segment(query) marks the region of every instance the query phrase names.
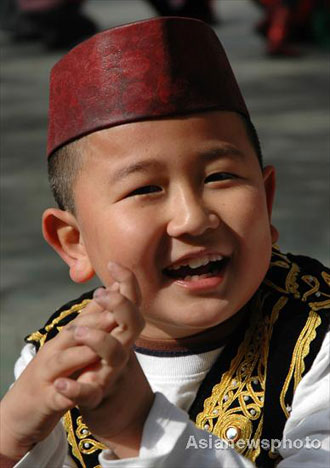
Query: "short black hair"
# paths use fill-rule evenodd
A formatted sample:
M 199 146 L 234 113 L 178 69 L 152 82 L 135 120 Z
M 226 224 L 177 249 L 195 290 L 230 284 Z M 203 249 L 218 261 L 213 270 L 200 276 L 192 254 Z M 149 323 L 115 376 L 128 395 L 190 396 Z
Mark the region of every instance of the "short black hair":
M 257 156 L 261 169 L 263 169 L 263 158 L 261 144 L 256 130 L 251 120 L 244 115 L 241 115 L 247 134 L 249 140 Z
M 74 192 L 73 187 L 82 166 L 82 159 L 83 147 L 82 142 L 83 138 L 81 138 L 63 146 L 54 152 L 48 159 L 48 178 L 53 196 L 59 208 L 70 212 L 74 214 L 75 213 Z
M 60 148 L 52 154 L 48 160 L 48 176 L 50 185 L 55 201 L 60 209 L 75 213 L 74 192 L 73 188 L 77 177 L 82 167 L 82 155 L 85 149 L 82 144 L 84 137 L 67 144 Z M 246 131 L 249 140 L 257 156 L 261 169 L 263 166 L 262 152 L 260 142 L 255 128 L 251 121 L 246 116 L 241 115 Z

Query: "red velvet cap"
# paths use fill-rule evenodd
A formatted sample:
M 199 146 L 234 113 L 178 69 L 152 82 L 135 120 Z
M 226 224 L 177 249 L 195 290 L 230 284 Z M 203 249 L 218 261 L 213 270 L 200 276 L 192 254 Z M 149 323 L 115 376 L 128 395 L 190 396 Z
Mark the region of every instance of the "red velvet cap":
M 54 66 L 51 73 L 48 146 L 47 151 L 49 157 L 56 149 L 67 143 L 97 130 L 131 122 L 212 110 L 221 110 L 234 111 L 249 117 L 248 111 L 225 53 L 214 31 L 207 25 L 199 20 L 173 17 L 162 17 L 133 23 L 107 30 L 96 35 L 75 47 Z

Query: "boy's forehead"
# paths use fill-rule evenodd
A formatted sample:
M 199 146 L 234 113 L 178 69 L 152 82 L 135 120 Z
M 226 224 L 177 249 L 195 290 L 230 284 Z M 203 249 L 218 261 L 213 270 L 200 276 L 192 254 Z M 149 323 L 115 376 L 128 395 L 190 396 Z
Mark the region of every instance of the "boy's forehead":
M 65 144 L 98 130 L 150 119 L 156 119 L 218 109 L 238 112 L 249 118 L 248 112 L 225 53 L 217 37 L 210 27 L 196 19 L 173 18 L 156 18 L 115 28 L 101 33 L 76 47 L 55 65 L 51 73 L 48 151 L 48 156 Z
M 213 149 L 224 155 L 231 155 L 237 156 L 243 143 L 248 141 L 243 122 L 241 116 L 234 112 L 218 111 L 190 114 L 183 116 L 129 123 L 93 132 L 82 139 L 83 145 L 81 149 L 84 154 L 91 157 L 90 163 L 94 164 L 101 159 L 105 161 L 108 167 L 126 164 L 127 160 L 133 164 L 141 159 L 146 160 L 169 162 L 172 158 L 176 159 L 181 156 L 211 154 Z
M 111 143 L 116 141 L 117 138 L 123 138 L 124 142 L 128 138 L 133 137 L 139 140 L 139 137 L 144 140 L 149 137 L 150 141 L 157 141 L 155 135 L 160 131 L 167 133 L 171 138 L 171 133 L 180 127 L 192 125 L 197 125 L 206 132 L 218 132 L 222 134 L 228 133 L 232 133 L 232 125 L 244 127 L 242 116 L 236 112 L 216 110 L 215 111 L 197 112 L 189 114 L 153 119 L 147 119 L 135 122 L 131 122 L 116 126 L 94 131 L 87 135 L 82 141 L 94 142 L 98 141 Z

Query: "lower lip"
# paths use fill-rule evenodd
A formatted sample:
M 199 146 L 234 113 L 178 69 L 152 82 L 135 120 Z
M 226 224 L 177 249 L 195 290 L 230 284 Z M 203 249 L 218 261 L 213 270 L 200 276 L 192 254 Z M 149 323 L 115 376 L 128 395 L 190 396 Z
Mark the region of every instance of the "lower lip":
M 174 285 L 175 284 L 191 291 L 205 291 L 209 290 L 214 289 L 220 285 L 223 282 L 224 276 L 223 272 L 222 272 L 218 274 L 218 275 L 206 278 L 202 278 L 198 280 L 190 280 L 186 281 L 182 280 L 178 280 L 174 281 Z

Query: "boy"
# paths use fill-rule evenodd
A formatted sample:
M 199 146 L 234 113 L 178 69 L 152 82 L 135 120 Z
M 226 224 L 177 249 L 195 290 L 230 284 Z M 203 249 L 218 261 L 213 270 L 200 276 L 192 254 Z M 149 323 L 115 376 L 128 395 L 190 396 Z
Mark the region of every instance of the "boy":
M 262 166 L 259 144 L 244 102 L 223 49 L 212 30 L 200 21 L 174 18 L 148 20 L 106 31 L 75 48 L 54 67 L 51 80 L 49 137 L 48 146 L 50 182 L 59 208 L 49 208 L 43 215 L 43 235 L 69 266 L 71 278 L 77 282 L 87 281 L 96 273 L 104 286 L 60 308 L 41 330 L 30 335 L 16 368 L 17 381 L 2 401 L 1 451 L 11 466 L 105 466 L 188 466 L 290 466 L 303 462 L 326 466 L 327 345 L 328 341 L 329 273 L 315 260 L 283 254 L 273 245 L 278 235 L 270 220 L 275 186 L 274 168 Z M 67 446 L 60 418 L 66 430 Z

